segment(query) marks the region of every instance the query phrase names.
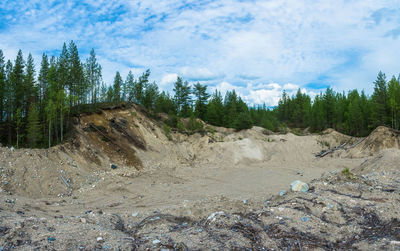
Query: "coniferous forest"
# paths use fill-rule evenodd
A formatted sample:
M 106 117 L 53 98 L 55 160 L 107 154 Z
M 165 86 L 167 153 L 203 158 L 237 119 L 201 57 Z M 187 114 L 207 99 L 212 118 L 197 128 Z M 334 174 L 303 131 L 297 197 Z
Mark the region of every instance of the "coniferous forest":
M 372 95 L 367 95 L 362 91 L 354 90 L 340 93 L 328 88 L 313 99 L 299 90 L 296 95 L 290 96 L 284 91 L 277 107 L 269 109 L 264 105 L 249 107 L 234 90 L 227 92 L 224 97 L 218 90 L 210 94 L 207 90 L 207 86 L 200 83 L 192 85 L 178 77 L 174 85 L 173 93 L 160 92 L 156 83 L 149 81 L 150 69 L 139 76 L 134 76 L 130 71 L 125 78 L 117 71 L 113 83 L 107 84 L 102 81 L 102 69 L 97 60 L 93 48 L 87 60 L 81 60 L 76 44 L 72 41 L 68 44 L 64 44 L 59 57 L 43 54 L 38 68 L 30 54 L 25 58 L 20 49 L 14 61 L 6 60 L 0 49 L 0 142 L 4 145 L 18 147 L 49 147 L 60 143 L 71 135 L 73 117 L 81 113 L 95 111 L 102 107 L 127 103 L 134 103 L 143 106 L 150 114 L 165 113 L 169 115 L 167 123 L 169 127 L 180 127 L 179 118 L 198 118 L 212 125 L 234 128 L 238 130 L 249 128 L 255 125 L 274 131 L 284 131 L 288 128 L 310 128 L 310 131 L 318 132 L 330 127 L 349 135 L 364 136 L 381 124 L 396 129 L 400 127 L 400 77 L 387 79 L 384 73 L 380 72 L 373 83 L 374 89 Z

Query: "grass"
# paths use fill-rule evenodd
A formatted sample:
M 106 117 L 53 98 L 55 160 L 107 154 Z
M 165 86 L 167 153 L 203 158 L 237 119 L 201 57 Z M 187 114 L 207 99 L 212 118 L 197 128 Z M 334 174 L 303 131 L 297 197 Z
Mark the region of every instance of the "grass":
M 344 168 L 341 173 L 348 179 L 354 179 L 353 175 L 354 176 L 350 171 L 349 168 Z
M 172 139 L 171 132 L 169 126 L 164 124 L 163 127 L 164 132 L 168 139 L 169 140 L 171 141 Z

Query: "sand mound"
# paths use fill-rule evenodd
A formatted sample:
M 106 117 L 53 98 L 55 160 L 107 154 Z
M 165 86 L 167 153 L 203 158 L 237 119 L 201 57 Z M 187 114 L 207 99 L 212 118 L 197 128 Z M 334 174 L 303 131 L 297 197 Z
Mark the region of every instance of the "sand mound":
M 367 174 L 377 172 L 389 172 L 395 170 L 400 170 L 400 150 L 398 149 L 393 148 L 389 149 L 386 149 L 382 150 L 378 153 L 371 157 L 366 159 L 361 163 L 359 167 L 354 169 L 354 171 L 360 174 Z
M 400 149 L 400 131 L 395 130 L 384 126 L 379 126 L 367 137 L 363 141 L 353 148 L 348 150 L 346 156 L 351 157 L 362 157 L 371 156 L 385 149 L 395 148 Z
M 346 146 L 349 146 L 353 144 L 359 140 L 359 138 L 343 134 L 331 128 L 329 128 L 325 130 L 318 136 L 317 140 L 319 143 L 321 145 L 327 149 L 330 149 L 334 147 L 337 147 L 345 143 L 346 143 Z

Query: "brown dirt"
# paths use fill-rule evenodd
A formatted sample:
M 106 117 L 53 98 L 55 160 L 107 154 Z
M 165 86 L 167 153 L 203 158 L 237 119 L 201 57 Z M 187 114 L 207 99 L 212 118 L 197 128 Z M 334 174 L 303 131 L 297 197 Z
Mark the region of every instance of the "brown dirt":
M 355 143 L 359 140 L 333 131 L 320 135 L 297 136 L 291 133 L 284 135 L 265 135 L 263 129 L 257 127 L 239 132 L 224 128 L 212 127 L 204 134 L 188 135 L 172 132 L 169 139 L 158 122 L 148 118 L 136 106 L 129 109 L 106 110 L 101 113 L 82 115 L 78 121 L 75 138 L 63 145 L 43 150 L 0 148 L 0 219 L 0 249 L 41 250 L 86 250 L 105 249 L 118 250 L 175 249 L 179 250 L 266 249 L 320 250 L 325 249 L 395 249 L 400 238 L 398 214 L 400 171 L 398 165 L 400 150 L 392 149 L 379 151 L 371 157 L 349 158 L 340 153 L 317 159 L 314 154 L 327 147 L 322 141 L 328 141 L 332 147 L 345 142 Z M 311 189 L 308 193 L 289 193 L 282 197 L 277 195 L 280 190 L 288 190 L 290 182 L 298 179 L 310 183 Z M 350 168 L 349 173 L 340 173 L 345 168 Z M 118 165 L 116 169 L 109 168 L 112 163 Z

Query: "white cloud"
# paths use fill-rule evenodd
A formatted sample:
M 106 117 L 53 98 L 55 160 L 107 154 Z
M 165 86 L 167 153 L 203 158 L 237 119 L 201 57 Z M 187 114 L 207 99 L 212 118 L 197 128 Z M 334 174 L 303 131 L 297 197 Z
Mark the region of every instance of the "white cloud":
M 174 73 L 170 73 L 172 74 L 167 74 L 163 76 L 160 82 L 160 84 L 162 87 L 167 85 L 172 84 L 177 81 L 178 74 Z
M 284 85 L 283 88 L 285 90 L 296 90 L 301 87 L 298 86 L 298 85 L 290 83 L 288 83 Z
M 83 60 L 93 46 L 103 67 L 103 75 L 106 82 L 111 83 L 117 69 L 124 75 L 131 69 L 138 73 L 148 68 L 152 70 L 151 78 L 161 84 L 164 89 L 170 88 L 178 74 L 192 81 L 219 82 L 219 86 L 224 88 L 233 87 L 249 100 L 276 102 L 276 94 L 284 89 L 296 91 L 311 82 L 330 85 L 337 90 L 357 88 L 372 92 L 372 83 L 378 71 L 382 70 L 389 76 L 400 72 L 400 37 L 386 35 L 400 27 L 400 10 L 397 0 L 378 1 L 370 0 L 321 0 L 317 1 L 307 0 L 272 1 L 257 0 L 251 1 L 229 0 L 214 1 L 152 0 L 147 1 L 95 0 L 56 2 L 50 5 L 44 2 L 24 0 L 0 2 L 0 9 L 3 15 L 0 19 L 0 47 L 8 58 L 14 60 L 18 49 L 23 49 L 25 57 L 29 51 L 38 59 L 43 51 L 56 55 L 64 42 L 73 39 L 81 50 Z M 241 87 L 229 83 L 242 82 Z

